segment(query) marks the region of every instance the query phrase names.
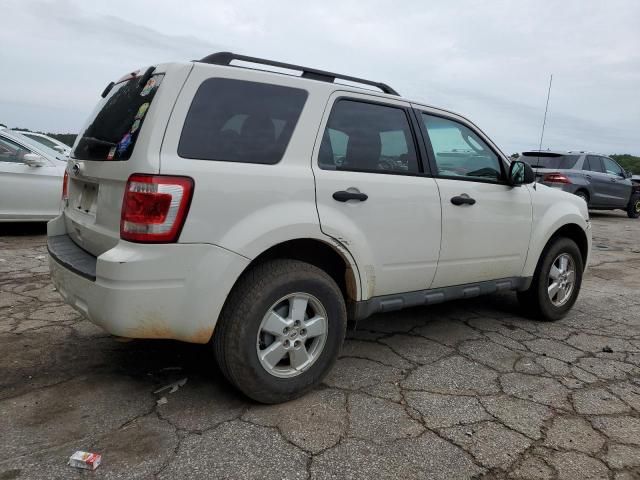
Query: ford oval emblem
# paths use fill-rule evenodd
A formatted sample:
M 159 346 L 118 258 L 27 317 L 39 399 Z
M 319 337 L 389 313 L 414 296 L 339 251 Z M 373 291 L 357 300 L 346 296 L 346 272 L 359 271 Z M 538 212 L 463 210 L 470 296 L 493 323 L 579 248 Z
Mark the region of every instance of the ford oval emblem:
M 74 176 L 78 176 L 80 173 L 81 169 L 79 164 L 77 163 L 75 164 L 74 164 L 72 168 L 72 172 Z

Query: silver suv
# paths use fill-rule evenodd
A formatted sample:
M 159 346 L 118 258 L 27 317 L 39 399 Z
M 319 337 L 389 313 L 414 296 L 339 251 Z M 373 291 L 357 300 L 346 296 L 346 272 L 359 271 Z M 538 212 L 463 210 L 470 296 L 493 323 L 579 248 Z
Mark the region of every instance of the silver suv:
M 625 171 L 620 165 L 610 158 L 596 153 L 567 151 L 530 151 L 522 153 L 521 159 L 528 163 L 534 168 L 538 181 L 546 185 L 558 188 L 583 198 L 592 210 L 607 210 L 620 209 L 625 210 L 630 218 L 638 218 L 640 214 L 640 187 L 632 183 L 630 173 Z
M 224 375 L 249 397 L 268 404 L 292 399 L 321 382 L 338 356 L 345 335 L 347 318 L 361 320 L 375 313 L 510 290 L 515 291 L 528 314 L 542 320 L 557 320 L 567 314 L 577 300 L 592 241 L 587 205 L 577 197 L 543 185 L 533 188 L 534 172 L 524 161 L 510 161 L 479 128 L 461 115 L 403 98 L 388 85 L 297 65 L 221 52 L 194 62 L 159 64 L 142 69 L 109 84 L 75 144 L 68 164 L 60 215 L 48 224 L 48 246 L 53 281 L 64 300 L 111 334 L 125 337 L 170 339 L 209 344 Z M 264 69 L 287 69 L 291 75 Z

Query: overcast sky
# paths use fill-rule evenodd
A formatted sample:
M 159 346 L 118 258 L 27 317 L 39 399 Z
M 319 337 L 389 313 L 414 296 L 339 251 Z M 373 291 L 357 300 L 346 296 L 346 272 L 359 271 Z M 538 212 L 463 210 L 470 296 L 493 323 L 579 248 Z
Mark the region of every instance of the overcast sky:
M 108 82 L 135 68 L 156 63 L 197 59 L 215 51 L 226 50 L 311 66 L 386 82 L 406 97 L 459 112 L 474 121 L 509 154 L 538 146 L 550 72 L 554 77 L 543 148 L 586 149 L 607 153 L 640 153 L 640 0 L 625 0 L 413 1 L 259 1 L 243 0 L 223 1 L 56 0 L 52 1 L 0 0 L 2 20 L 0 30 L 0 124 L 54 132 L 77 132 Z

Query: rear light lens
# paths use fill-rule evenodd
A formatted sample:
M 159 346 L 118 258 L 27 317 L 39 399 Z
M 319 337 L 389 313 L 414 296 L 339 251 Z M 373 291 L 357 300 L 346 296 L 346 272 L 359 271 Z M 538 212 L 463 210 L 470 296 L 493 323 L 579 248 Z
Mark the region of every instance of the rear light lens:
M 67 170 L 65 170 L 63 179 L 62 196 L 62 200 L 64 201 L 68 200 L 68 186 L 69 178 Z
M 141 243 L 171 243 L 177 241 L 186 218 L 193 193 L 194 183 L 192 179 L 188 177 L 134 174 L 128 180 L 124 196 L 121 215 L 120 236 L 123 240 Z
M 569 178 L 563 174 L 559 173 L 546 173 L 543 178 L 543 182 L 563 184 L 571 184 L 571 182 Z

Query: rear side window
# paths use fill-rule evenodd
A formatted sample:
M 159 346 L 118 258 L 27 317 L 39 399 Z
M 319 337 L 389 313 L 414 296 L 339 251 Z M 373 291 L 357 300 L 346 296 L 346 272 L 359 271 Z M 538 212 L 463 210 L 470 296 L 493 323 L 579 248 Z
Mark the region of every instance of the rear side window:
M 590 155 L 586 158 L 584 170 L 588 170 L 594 172 L 604 173 L 604 166 L 603 168 L 601 157 Z
M 308 96 L 307 90 L 262 83 L 221 78 L 211 78 L 203 82 L 197 90 L 184 123 L 178 147 L 178 155 L 184 158 L 266 164 L 274 164 L 280 161 L 284 154 Z
M 145 84 L 141 84 L 139 76 L 116 84 L 95 112 L 81 136 L 74 150 L 73 157 L 84 160 L 105 161 L 128 160 L 131 155 L 147 112 L 163 79 L 164 74 L 157 74 L 151 76 Z
M 338 100 L 332 110 L 323 137 L 319 154 L 319 165 L 321 169 L 359 171 L 377 173 L 399 173 L 414 174 L 419 172 L 416 150 L 406 112 L 401 108 L 348 100 Z
M 523 160 L 530 164 L 533 168 L 554 169 L 573 169 L 581 155 L 571 155 L 559 154 L 548 152 L 525 152 L 523 155 Z

